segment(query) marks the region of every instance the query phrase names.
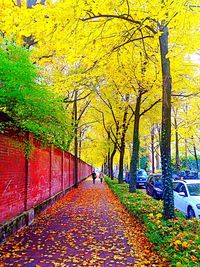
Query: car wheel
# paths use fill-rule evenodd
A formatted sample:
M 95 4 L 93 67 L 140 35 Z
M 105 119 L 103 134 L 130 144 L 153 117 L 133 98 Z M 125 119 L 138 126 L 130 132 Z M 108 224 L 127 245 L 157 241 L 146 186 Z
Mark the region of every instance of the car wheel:
M 189 219 L 194 218 L 195 218 L 195 214 L 193 209 L 190 207 L 188 209 L 188 217 Z

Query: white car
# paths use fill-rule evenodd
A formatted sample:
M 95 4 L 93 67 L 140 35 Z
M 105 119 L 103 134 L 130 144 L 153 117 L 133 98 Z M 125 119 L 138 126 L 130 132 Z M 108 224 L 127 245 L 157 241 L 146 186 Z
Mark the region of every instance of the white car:
M 173 182 L 174 202 L 174 206 L 180 211 L 185 214 L 188 218 L 192 218 L 196 217 L 196 218 L 200 219 L 200 180 L 184 180 L 182 181 L 178 180 L 180 181 L 175 181 Z

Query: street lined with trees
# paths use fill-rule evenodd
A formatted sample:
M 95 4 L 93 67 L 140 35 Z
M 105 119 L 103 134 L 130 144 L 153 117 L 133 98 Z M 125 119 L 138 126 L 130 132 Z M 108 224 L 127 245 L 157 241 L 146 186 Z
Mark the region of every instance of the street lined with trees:
M 156 152 L 157 158 L 161 158 L 162 171 L 165 183 L 164 200 L 164 213 L 166 218 L 174 217 L 173 199 L 171 177 L 171 156 L 175 161 L 176 170 L 182 169 L 180 158 L 188 162 L 189 153 L 195 157 L 197 171 L 199 167 L 198 158 L 199 122 L 198 109 L 199 87 L 199 65 L 192 60 L 192 54 L 198 53 L 199 27 L 199 10 L 197 1 L 170 1 L 166 0 L 140 1 L 81 1 L 77 2 L 64 0 L 56 1 L 19 1 L 2 1 L 0 15 L 1 37 L 1 59 L 4 63 L 6 54 L 17 62 L 16 56 L 7 50 L 10 46 L 18 50 L 17 55 L 23 54 L 21 58 L 26 58 L 26 63 L 16 66 L 18 72 L 9 73 L 23 82 L 19 87 L 16 80 L 13 84 L 7 84 L 4 80 L 5 73 L 8 71 L 9 65 L 4 64 L 1 70 L 1 110 L 13 118 L 20 126 L 45 137 L 47 142 L 59 144 L 91 164 L 99 166 L 103 164 L 109 175 L 113 177 L 113 166 L 117 164 L 119 168 L 119 183 L 122 183 L 125 166 L 130 167 L 130 192 L 136 192 L 136 173 L 140 160 L 140 154 L 143 149 L 149 157 L 149 146 L 152 154 Z M 11 95 L 15 92 L 7 91 L 10 85 L 11 91 L 15 87 L 16 95 Z M 153 132 L 154 125 L 158 126 L 159 131 Z M 29 53 L 31 62 L 28 62 L 26 53 Z M 26 73 L 27 65 L 30 69 L 30 74 Z M 30 77 L 30 83 L 26 81 L 24 77 Z M 157 138 L 158 145 L 153 144 Z M 152 161 L 154 171 L 154 155 Z M 37 91 L 39 95 L 33 96 Z M 5 99 L 10 99 L 8 104 Z
M 8 128 L 31 132 L 45 146 L 53 147 L 53 145 L 74 154 L 74 173 L 73 178 L 74 186 L 78 188 L 78 177 L 80 173 L 78 158 L 102 170 L 108 176 L 105 180 L 129 211 L 145 225 L 147 237 L 161 253 L 162 259 L 152 256 L 151 264 L 161 262 L 167 267 L 169 262 L 174 266 L 197 266 L 199 259 L 199 219 L 188 220 L 174 209 L 174 199 L 172 179 L 172 172 L 192 171 L 199 172 L 200 135 L 199 92 L 200 77 L 199 72 L 200 9 L 197 0 L 182 0 L 178 1 L 160 0 L 97 0 L 2 0 L 0 6 L 0 128 L 2 133 Z M 154 173 L 162 171 L 163 183 L 163 200 L 157 201 L 144 194 L 136 189 L 136 177 L 138 168 Z M 67 261 L 77 263 L 77 259 L 65 254 L 66 246 L 59 253 Z M 86 194 L 81 196 L 82 189 L 76 189 L 81 203 L 87 209 Z M 127 264 L 129 259 L 126 253 L 119 259 Z M 61 200 L 50 213 L 64 206 Z M 90 250 L 96 261 L 102 263 L 105 257 L 96 257 Z M 129 176 L 129 185 L 124 183 L 125 171 Z M 89 193 L 96 196 L 95 202 L 99 204 L 96 198 L 100 191 L 94 193 L 94 188 Z M 186 194 L 177 190 L 178 197 L 184 198 Z M 6 263 L 10 254 L 2 253 Z M 141 255 L 152 254 L 146 245 L 146 252 Z M 193 209 L 189 208 L 190 217 L 194 217 Z M 89 263 L 87 258 L 82 258 L 84 265 Z M 77 219 L 77 214 L 74 210 L 71 216 Z M 194 209 L 200 209 L 198 202 Z M 142 241 L 145 249 L 146 239 Z M 83 213 L 78 219 L 83 220 Z M 62 160 L 62 175 L 64 164 Z M 47 219 L 41 217 L 42 222 Z M 121 217 L 125 216 L 122 210 Z

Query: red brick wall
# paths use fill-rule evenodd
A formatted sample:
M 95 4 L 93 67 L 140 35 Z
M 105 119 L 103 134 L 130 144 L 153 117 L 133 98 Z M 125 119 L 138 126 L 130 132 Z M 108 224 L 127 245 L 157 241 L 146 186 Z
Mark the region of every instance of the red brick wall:
M 74 177 L 74 156 L 72 155 L 70 155 L 70 185 L 73 185 L 75 180 Z
M 9 220 L 14 217 L 23 212 L 25 208 L 25 194 L 26 160 L 24 155 L 24 151 L 22 147 L 20 147 L 21 143 L 20 138 L 14 138 L 8 135 L 0 135 L 0 224 L 5 221 Z
M 80 167 L 78 170 L 78 181 L 80 181 L 81 176 L 81 172 L 82 166 L 81 165 L 82 163 L 80 159 L 78 159 L 78 164 Z
M 65 152 L 64 155 L 64 161 L 63 172 L 64 188 L 69 188 L 70 186 L 70 154 Z
M 34 147 L 29 159 L 28 178 L 28 191 L 27 195 L 28 199 L 27 209 L 29 209 L 34 206 L 38 204 L 46 199 L 50 196 L 50 170 L 51 172 L 50 165 L 50 149 L 46 148 L 47 149 L 42 149 L 40 146 L 39 142 L 33 141 Z
M 12 219 L 23 212 L 37 205 L 52 196 L 74 185 L 74 156 L 69 153 L 60 150 L 54 147 L 43 148 L 38 141 L 37 141 L 29 134 L 19 136 L 14 132 L 5 134 L 0 134 L 0 224 L 2 224 L 11 219 Z M 91 174 L 92 167 L 79 159 L 79 181 Z M 28 140 L 33 146 L 30 158 L 26 159 L 24 151 L 24 141 Z
M 51 186 L 51 195 L 54 195 L 59 192 L 62 191 L 62 152 L 55 148 L 53 151 L 52 156 L 52 169 Z

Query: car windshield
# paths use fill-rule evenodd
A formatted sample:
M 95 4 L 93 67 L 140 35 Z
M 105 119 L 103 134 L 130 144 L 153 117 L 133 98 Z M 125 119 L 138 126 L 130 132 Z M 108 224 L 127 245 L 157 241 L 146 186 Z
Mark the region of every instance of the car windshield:
M 158 176 L 157 177 L 155 176 L 154 180 L 155 178 L 155 186 L 161 189 L 163 189 L 163 182 L 162 177 Z
M 137 170 L 137 175 L 140 176 L 146 176 L 146 173 L 144 171 L 140 170 L 138 172 Z
M 200 183 L 196 183 L 198 184 L 189 184 L 187 185 L 188 189 L 189 192 L 191 196 L 200 196 Z

